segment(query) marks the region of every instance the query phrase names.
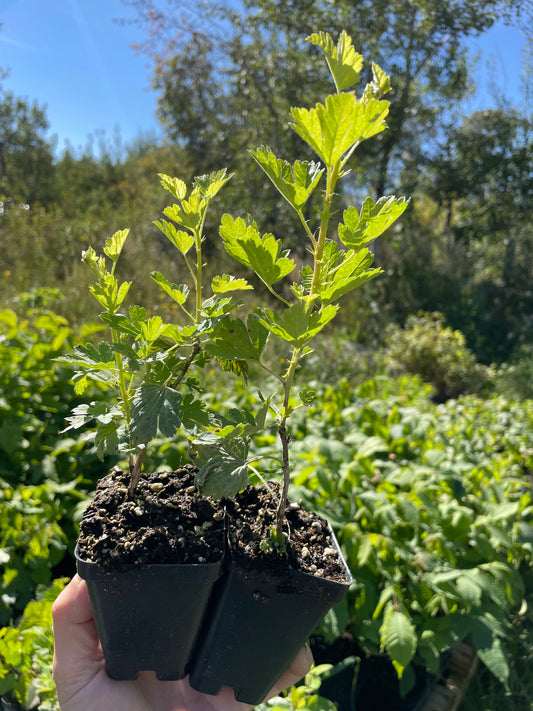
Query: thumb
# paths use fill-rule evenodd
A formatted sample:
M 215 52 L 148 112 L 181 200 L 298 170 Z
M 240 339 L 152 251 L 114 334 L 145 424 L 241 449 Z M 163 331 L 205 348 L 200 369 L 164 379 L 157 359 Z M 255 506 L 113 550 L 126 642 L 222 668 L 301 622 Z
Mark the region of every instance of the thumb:
M 52 610 L 54 635 L 54 656 L 53 669 L 58 691 L 61 698 L 61 689 L 65 690 L 69 687 L 74 689 L 86 683 L 103 668 L 103 657 L 93 617 L 86 583 L 77 574 L 59 595 L 54 603 Z
M 279 694 L 279 692 L 295 684 L 308 673 L 313 663 L 313 657 L 308 644 L 302 647 L 296 657 L 267 696 L 268 699 Z

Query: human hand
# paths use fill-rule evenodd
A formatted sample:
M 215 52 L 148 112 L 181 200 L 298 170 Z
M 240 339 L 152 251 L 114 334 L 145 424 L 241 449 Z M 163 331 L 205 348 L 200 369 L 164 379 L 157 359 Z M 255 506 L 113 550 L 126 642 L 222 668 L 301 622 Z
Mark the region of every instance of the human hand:
M 248 711 L 251 707 L 235 700 L 233 690 L 225 686 L 217 696 L 206 695 L 192 689 L 187 678 L 177 681 L 159 681 L 153 672 L 142 672 L 136 681 L 118 681 L 110 679 L 106 673 L 104 660 L 93 617 L 86 584 L 77 574 L 58 597 L 53 605 L 54 635 L 55 644 L 53 668 L 61 711 Z M 312 663 L 312 655 L 308 648 L 304 646 L 271 692 L 269 697 L 294 684 L 307 673 Z

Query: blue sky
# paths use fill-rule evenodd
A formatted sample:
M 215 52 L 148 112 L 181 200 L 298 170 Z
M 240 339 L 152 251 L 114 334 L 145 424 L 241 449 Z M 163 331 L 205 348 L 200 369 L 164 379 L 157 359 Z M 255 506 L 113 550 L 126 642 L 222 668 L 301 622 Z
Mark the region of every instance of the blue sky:
M 86 146 L 90 133 L 97 139 L 101 131 L 110 142 L 118 132 L 123 143 L 128 143 L 141 134 L 157 132 L 156 97 L 150 90 L 150 72 L 144 57 L 136 55 L 129 45 L 144 38 L 135 26 L 120 26 L 115 19 L 132 17 L 132 11 L 119 0 L 0 0 L 0 67 L 11 71 L 3 86 L 8 90 L 46 106 L 48 119 L 51 125 L 49 135 L 57 137 L 57 152 L 62 152 L 68 140 L 75 148 Z M 479 90 L 477 95 L 468 101 L 468 111 L 484 108 L 492 104 L 490 85 L 495 82 L 499 90 L 513 100 L 517 100 L 520 85 L 521 57 L 524 41 L 519 31 L 511 28 L 500 27 L 472 41 L 472 51 L 482 55 L 476 74 Z M 487 62 L 492 63 L 493 71 L 488 71 Z

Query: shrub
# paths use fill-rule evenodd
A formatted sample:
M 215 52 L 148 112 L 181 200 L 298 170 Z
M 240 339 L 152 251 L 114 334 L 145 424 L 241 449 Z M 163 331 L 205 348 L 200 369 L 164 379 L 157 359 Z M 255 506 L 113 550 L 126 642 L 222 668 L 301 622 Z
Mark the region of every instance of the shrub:
M 510 361 L 501 365 L 495 373 L 495 388 L 497 392 L 511 399 L 516 399 L 520 400 L 529 399 L 533 399 L 533 344 L 525 344 L 518 349 L 513 355 Z
M 434 313 L 408 317 L 405 329 L 393 328 L 389 334 L 387 354 L 390 360 L 390 369 L 396 371 L 417 374 L 426 382 L 431 383 L 435 389 L 435 398 L 439 403 L 466 393 L 480 392 L 488 379 L 488 370 L 476 362 L 474 355 L 468 350 L 463 334 L 444 325 L 442 314 Z

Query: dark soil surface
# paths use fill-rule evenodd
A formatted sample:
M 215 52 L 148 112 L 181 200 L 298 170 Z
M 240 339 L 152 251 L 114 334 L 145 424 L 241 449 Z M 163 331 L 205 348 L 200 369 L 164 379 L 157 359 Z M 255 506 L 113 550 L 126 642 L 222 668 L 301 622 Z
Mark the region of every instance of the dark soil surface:
M 230 544 L 234 556 L 242 567 L 259 568 L 267 567 L 282 575 L 288 565 L 321 578 L 325 578 L 346 582 L 346 572 L 344 566 L 339 559 L 338 550 L 335 543 L 332 539 L 330 529 L 326 520 L 316 514 L 305 511 L 297 502 L 289 502 L 286 511 L 287 524 L 286 537 L 286 554 L 282 555 L 276 550 L 266 551 L 261 548 L 261 543 L 268 540 L 275 525 L 277 501 L 279 493 L 276 483 L 268 486 L 249 486 L 233 499 L 225 501 L 228 518 L 228 528 Z
M 94 498 L 85 511 L 80 527 L 78 551 L 82 558 L 109 568 L 127 567 L 139 564 L 189 563 L 217 562 L 222 557 L 224 544 L 223 525 L 224 512 L 219 503 L 199 495 L 194 486 L 195 469 L 191 466 L 186 466 L 175 472 L 161 472 L 142 475 L 133 501 L 128 498 L 129 473 L 114 469 L 99 481 Z
M 134 500 L 128 498 L 129 473 L 114 469 L 99 481 L 94 498 L 85 511 L 80 527 L 78 553 L 82 559 L 97 563 L 108 569 L 124 568 L 136 565 L 175 563 L 210 563 L 220 560 L 224 546 L 223 523 L 226 509 L 228 533 L 232 554 L 243 568 L 268 569 L 281 576 L 291 567 L 319 577 L 345 582 L 346 573 L 326 521 L 318 515 L 304 511 L 296 501 L 287 505 L 286 553 L 280 554 L 279 549 L 264 550 L 264 542 L 269 540 L 274 526 L 279 493 L 277 485 L 248 487 L 234 498 L 220 502 L 201 496 L 194 487 L 195 468 L 189 464 L 177 471 L 142 474 Z

